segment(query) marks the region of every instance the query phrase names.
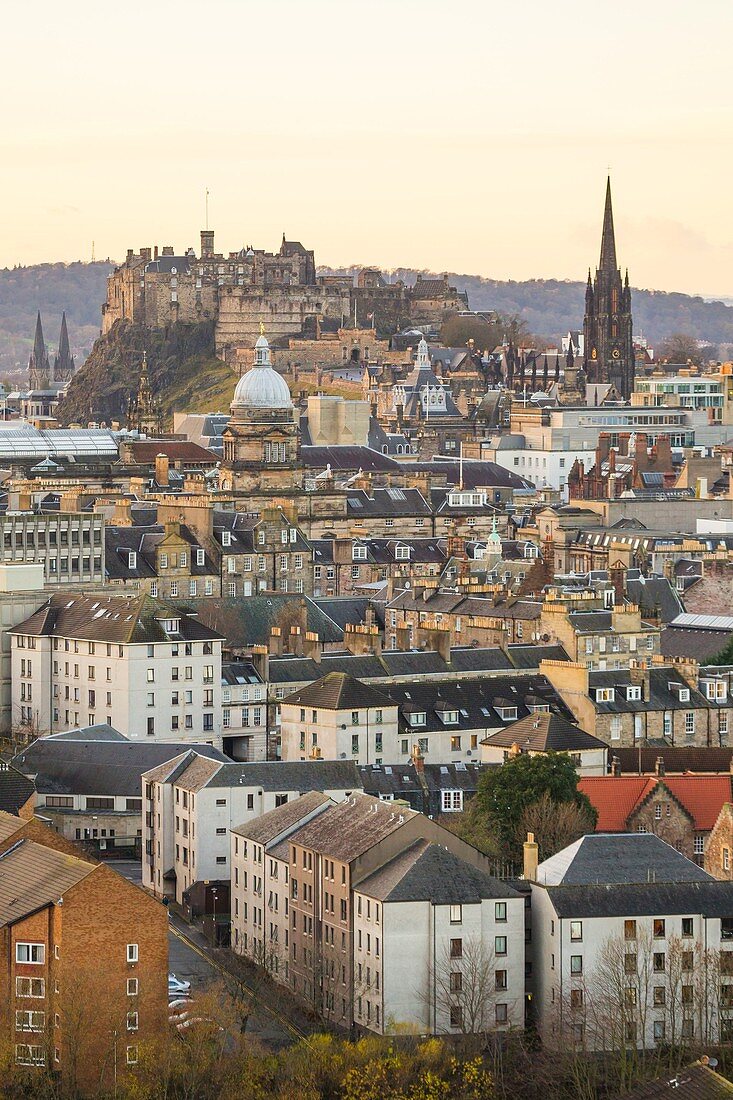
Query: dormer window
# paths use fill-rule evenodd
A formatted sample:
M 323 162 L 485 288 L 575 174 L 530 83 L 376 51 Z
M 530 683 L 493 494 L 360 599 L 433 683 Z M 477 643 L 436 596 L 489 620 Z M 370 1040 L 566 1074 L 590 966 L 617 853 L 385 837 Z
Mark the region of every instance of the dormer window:
M 221 542 L 223 547 L 229 547 L 231 544 L 231 532 L 227 530 L 222 532 L 221 538 Z
M 167 618 L 159 620 L 159 621 L 162 628 L 166 634 L 171 635 L 180 633 L 180 618 Z
M 548 713 L 550 709 L 549 704 L 539 703 L 540 704 L 534 703 L 536 704 L 528 704 L 528 710 L 532 713 Z
M 266 538 L 265 530 L 259 529 L 257 538 L 258 540 L 258 545 L 264 545 Z
M 197 548 L 196 553 L 196 564 L 199 566 L 203 566 L 205 563 L 205 551 L 201 548 Z
M 352 548 L 352 560 L 356 561 L 367 560 L 367 547 L 363 545 L 354 545 Z
M 719 679 L 704 681 L 706 696 L 709 700 L 721 701 L 727 699 L 727 685 L 725 680 Z
M 406 545 L 398 545 L 395 550 L 395 556 L 396 560 L 409 560 L 410 558 L 411 548 Z
M 458 711 L 454 710 L 445 710 L 439 711 L 439 715 L 444 725 L 454 725 L 458 723 Z
M 281 544 L 287 544 L 288 540 L 288 532 L 286 528 L 281 531 Z
M 689 687 L 683 687 L 675 683 L 670 683 L 669 686 L 670 691 L 677 691 L 679 702 L 687 702 L 690 698 L 690 691 Z
M 137 553 L 131 550 L 128 554 L 128 569 L 137 569 Z
M 636 701 L 641 700 L 642 697 L 640 685 L 628 685 L 626 691 L 626 697 L 627 701 Z
M 607 687 L 603 688 L 595 688 L 595 701 L 597 702 L 606 703 L 615 701 L 615 688 L 611 687 Z
M 426 725 L 426 712 L 412 712 L 408 717 L 409 724 L 413 727 L 424 726 Z
M 495 709 L 502 721 L 516 721 L 518 714 L 518 710 L 516 706 L 497 706 Z

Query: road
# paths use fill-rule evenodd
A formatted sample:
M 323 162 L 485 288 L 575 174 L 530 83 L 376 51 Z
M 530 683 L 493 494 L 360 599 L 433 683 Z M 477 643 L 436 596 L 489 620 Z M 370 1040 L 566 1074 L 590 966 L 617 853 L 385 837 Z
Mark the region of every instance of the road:
M 225 949 L 213 949 L 198 930 L 190 926 L 177 915 L 170 913 L 169 970 L 179 978 L 191 982 L 191 991 L 194 998 L 215 981 L 227 977 L 226 963 L 230 953 Z M 319 1030 L 318 1022 L 308 1018 L 297 1003 L 282 995 L 277 988 L 268 995 L 266 988 L 261 991 L 247 1025 L 247 1035 L 255 1039 L 270 1050 L 281 1050 L 307 1035 Z M 141 885 L 141 868 L 139 862 L 125 861 L 110 861 L 109 865 L 135 884 Z

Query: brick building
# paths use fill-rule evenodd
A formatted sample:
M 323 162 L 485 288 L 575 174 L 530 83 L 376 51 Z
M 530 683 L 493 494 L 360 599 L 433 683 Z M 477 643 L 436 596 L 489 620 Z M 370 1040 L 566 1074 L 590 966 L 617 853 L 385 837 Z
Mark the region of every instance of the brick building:
M 164 907 L 104 864 L 87 862 L 71 854 L 70 846 L 41 825 L 0 813 L 0 864 L 3 886 L 0 901 L 0 940 L 4 962 L 0 968 L 0 1021 L 15 1064 L 58 1072 L 67 1087 L 92 1098 L 113 1085 L 115 1067 L 134 1066 L 144 1045 L 162 1034 L 167 1022 L 168 923 Z

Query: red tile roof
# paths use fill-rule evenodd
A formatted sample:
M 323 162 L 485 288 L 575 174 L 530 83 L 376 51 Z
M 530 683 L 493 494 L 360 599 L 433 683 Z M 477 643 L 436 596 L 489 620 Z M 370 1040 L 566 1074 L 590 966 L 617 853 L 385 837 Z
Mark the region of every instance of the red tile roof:
M 598 813 L 597 832 L 623 832 L 629 829 L 629 818 L 636 808 L 661 785 L 660 797 L 670 793 L 690 814 L 695 829 L 701 831 L 711 831 L 724 803 L 731 801 L 731 777 L 727 775 L 684 775 L 680 776 L 621 776 L 583 777 L 578 784 L 578 789 L 587 795 Z

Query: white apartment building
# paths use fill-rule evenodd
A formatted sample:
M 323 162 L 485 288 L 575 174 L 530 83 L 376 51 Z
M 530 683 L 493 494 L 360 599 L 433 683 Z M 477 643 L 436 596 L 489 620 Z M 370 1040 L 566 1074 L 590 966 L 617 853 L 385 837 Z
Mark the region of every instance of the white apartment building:
M 197 881 L 230 879 L 230 831 L 236 826 L 247 823 L 311 790 L 322 791 L 336 803 L 362 789 L 358 772 L 352 761 L 331 761 L 223 763 L 205 758 L 192 751 L 142 775 L 142 790 L 144 817 L 143 884 L 159 896 L 170 896 L 182 905 L 184 895 Z
M 546 1046 L 572 1044 L 590 1051 L 628 1047 L 651 1049 L 662 1043 L 714 1044 L 733 1038 L 733 882 L 718 881 L 656 836 L 640 834 L 594 834 L 583 838 L 532 869 L 534 844 L 525 845 L 525 877 L 531 879 L 534 1006 L 537 1027 Z
M 286 697 L 281 704 L 281 751 L 283 760 L 305 760 L 310 757 L 330 760 L 349 759 L 358 765 L 397 761 L 399 756 L 398 731 L 398 707 L 382 691 L 345 673 L 333 672 Z
M 222 732 L 224 748 L 228 755 L 239 761 L 263 761 L 267 759 L 268 721 L 268 686 L 250 661 L 224 662 L 222 669 Z
M 369 796 L 354 796 L 337 806 L 316 791 L 232 830 L 232 949 L 267 969 L 270 975 L 337 1025 L 378 1033 L 460 1034 L 524 1026 L 525 902 L 520 893 L 489 875 L 487 858 L 422 814 L 394 808 Z
M 423 839 L 355 887 L 354 926 L 354 953 L 355 1023 L 380 1034 L 408 1030 L 418 1033 L 459 1034 L 524 1027 L 524 898 L 515 890 L 435 843 Z M 378 935 L 382 941 L 380 953 L 371 950 Z
M 57 593 L 11 631 L 12 723 L 36 735 L 106 722 L 131 739 L 152 737 L 159 741 L 202 741 L 221 748 L 221 636 L 175 605 L 143 595 L 132 598 L 79 596 Z
M 482 457 L 494 462 L 500 466 L 527 479 L 537 488 L 564 489 L 567 485 L 568 475 L 576 459 L 584 463 L 584 469 L 589 469 L 595 462 L 595 450 L 587 447 L 552 448 L 537 446 L 532 439 L 520 434 L 512 433 L 497 438 L 482 446 Z
M 713 410 L 708 414 L 712 421 L 727 424 L 731 424 L 731 375 L 703 375 L 689 372 L 676 375 L 662 375 L 636 379 L 634 391 L 631 395 L 631 405 L 637 407 L 677 407 L 696 410 Z

